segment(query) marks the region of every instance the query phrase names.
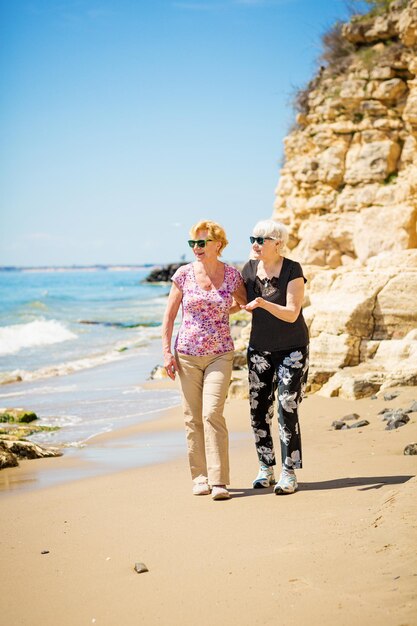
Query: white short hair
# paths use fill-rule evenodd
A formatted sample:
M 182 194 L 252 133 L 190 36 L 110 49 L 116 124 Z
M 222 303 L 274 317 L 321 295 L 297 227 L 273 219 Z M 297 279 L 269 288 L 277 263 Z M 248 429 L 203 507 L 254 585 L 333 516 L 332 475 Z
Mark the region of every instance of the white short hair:
M 289 235 L 287 228 L 281 223 L 277 221 L 270 219 L 260 221 L 254 226 L 253 231 L 253 235 L 257 237 L 272 237 L 277 239 L 281 241 L 284 247 L 287 243 Z

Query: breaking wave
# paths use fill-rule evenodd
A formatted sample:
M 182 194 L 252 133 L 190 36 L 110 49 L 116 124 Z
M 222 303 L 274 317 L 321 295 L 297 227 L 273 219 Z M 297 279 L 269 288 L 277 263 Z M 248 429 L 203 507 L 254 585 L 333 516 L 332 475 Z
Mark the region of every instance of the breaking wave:
M 77 336 L 66 328 L 65 325 L 55 320 L 38 320 L 23 324 L 10 325 L 0 328 L 0 356 L 15 354 L 23 349 L 59 343 L 77 338 Z

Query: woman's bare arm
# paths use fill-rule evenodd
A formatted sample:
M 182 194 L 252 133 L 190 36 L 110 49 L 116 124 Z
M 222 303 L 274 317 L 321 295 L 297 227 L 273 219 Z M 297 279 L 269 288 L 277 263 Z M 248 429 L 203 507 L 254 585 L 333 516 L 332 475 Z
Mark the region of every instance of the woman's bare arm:
M 233 299 L 233 303 L 229 310 L 229 314 L 231 314 L 240 311 L 241 308 L 247 304 L 247 296 L 245 284 L 241 283 L 236 291 L 232 293 Z
M 162 343 L 164 359 L 164 366 L 166 369 L 168 376 L 173 380 L 175 379 L 176 371 L 178 371 L 178 366 L 171 350 L 172 337 L 174 324 L 182 299 L 182 292 L 174 281 L 172 285 L 168 299 L 168 301 L 163 320 L 162 327 Z
M 300 313 L 304 296 L 304 279 L 300 277 L 289 282 L 287 288 L 287 302 L 286 306 L 275 304 L 265 300 L 261 297 L 257 297 L 246 305 L 241 307 L 248 311 L 252 311 L 257 308 L 261 308 L 267 311 L 279 319 L 286 322 L 293 323 L 296 321 Z

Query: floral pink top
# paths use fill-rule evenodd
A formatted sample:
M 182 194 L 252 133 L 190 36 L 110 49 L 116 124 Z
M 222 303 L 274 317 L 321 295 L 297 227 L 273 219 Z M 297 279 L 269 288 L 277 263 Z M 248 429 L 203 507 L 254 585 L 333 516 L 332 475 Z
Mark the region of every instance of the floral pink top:
M 225 264 L 224 282 L 219 289 L 204 290 L 198 284 L 195 277 L 193 262 L 179 268 L 171 278 L 181 290 L 183 294 L 182 301 L 182 322 L 175 343 L 175 347 L 179 353 L 196 356 L 219 354 L 232 351 L 234 347 L 230 332 L 229 317 L 228 311 L 232 304 L 232 295 L 243 281 L 241 274 L 237 269 Z

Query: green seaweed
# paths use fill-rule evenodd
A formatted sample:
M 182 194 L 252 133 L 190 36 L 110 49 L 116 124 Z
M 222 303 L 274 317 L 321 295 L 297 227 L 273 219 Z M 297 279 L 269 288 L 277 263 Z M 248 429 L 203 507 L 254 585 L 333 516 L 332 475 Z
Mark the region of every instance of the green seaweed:
M 10 426 L 6 428 L 0 428 L 0 435 L 10 435 L 21 439 L 29 436 L 36 433 L 41 432 L 54 432 L 60 430 L 60 426 L 56 426 L 36 425 L 32 424 L 27 426 L 23 425 L 15 424 L 10 424 Z
M 34 412 L 17 409 L 7 409 L 0 413 L 0 422 L 23 423 L 28 423 L 34 421 L 38 419 L 37 415 Z
M 398 176 L 398 172 L 392 172 L 384 179 L 383 184 L 386 185 L 392 184 L 397 178 Z

